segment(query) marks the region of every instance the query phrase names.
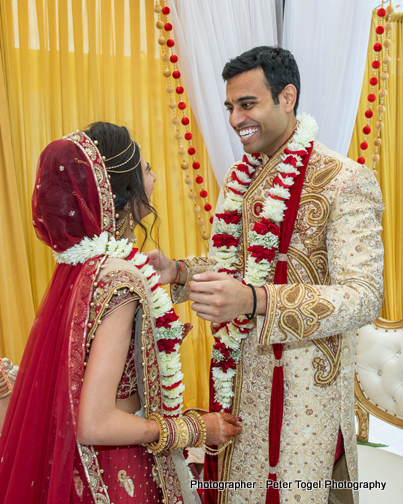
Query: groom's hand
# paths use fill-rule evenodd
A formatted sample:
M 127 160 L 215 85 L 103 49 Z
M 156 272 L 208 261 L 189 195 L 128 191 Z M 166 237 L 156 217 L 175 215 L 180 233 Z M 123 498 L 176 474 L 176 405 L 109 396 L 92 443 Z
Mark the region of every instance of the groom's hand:
M 191 309 L 196 311 L 198 316 L 206 320 L 217 323 L 228 322 L 243 314 L 250 314 L 253 310 L 253 296 L 251 288 L 245 285 L 226 274 L 208 271 L 201 274 L 197 274 L 193 276 L 193 280 L 188 284 L 191 292 L 189 298 L 193 303 Z

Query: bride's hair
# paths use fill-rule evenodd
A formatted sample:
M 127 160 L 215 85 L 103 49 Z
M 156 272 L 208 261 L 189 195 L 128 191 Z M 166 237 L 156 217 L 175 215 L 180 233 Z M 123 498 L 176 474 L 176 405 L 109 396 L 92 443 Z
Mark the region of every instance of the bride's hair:
M 132 147 L 127 148 L 132 141 L 129 130 L 125 127 L 106 122 L 97 122 L 88 126 L 84 133 L 92 140 L 97 142 L 97 147 L 101 155 L 106 159 L 105 164 L 107 168 L 116 167 L 113 172 L 109 172 L 113 194 L 116 196 L 115 200 L 115 206 L 117 213 L 121 210 L 129 203 L 131 210 L 134 222 L 140 226 L 145 236 L 142 245 L 143 246 L 148 237 L 148 230 L 151 233 L 158 217 L 156 210 L 150 203 L 144 188 L 142 169 L 140 163 L 140 150 L 138 145 L 133 141 L 135 148 L 134 156 Z M 141 221 L 141 209 L 143 208 L 154 216 L 150 231 Z

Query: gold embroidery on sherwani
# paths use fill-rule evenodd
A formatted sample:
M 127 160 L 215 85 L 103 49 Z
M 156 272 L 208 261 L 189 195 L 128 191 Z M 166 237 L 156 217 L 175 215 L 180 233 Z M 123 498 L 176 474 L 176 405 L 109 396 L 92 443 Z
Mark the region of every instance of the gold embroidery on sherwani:
M 279 151 L 265 163 L 263 162 L 262 166 L 253 175 L 254 179 L 251 183 L 247 191 L 243 200 L 242 216 L 243 226 L 243 231 L 242 238 L 239 249 L 243 252 L 239 254 L 242 259 L 242 263 L 246 265 L 247 259 L 247 250 L 249 246 L 249 234 L 253 229 L 254 223 L 259 220 L 259 217 L 254 210 L 255 204 L 257 202 L 264 201 L 267 197 L 267 192 L 271 185 L 272 181 L 277 174 L 278 173 L 274 170 L 281 160 L 282 149 L 281 151 Z M 271 176 L 269 174 L 272 170 L 273 172 Z M 244 270 L 241 275 L 244 276 Z
M 317 150 L 313 150 L 308 167 L 306 179 L 307 185 L 315 192 L 321 191 L 340 171 L 342 166 L 339 160 L 332 157 L 324 156 L 321 160 L 321 155 Z M 311 166 L 320 166 L 320 170 L 310 169 Z
M 224 481 L 228 481 L 230 476 L 230 470 L 234 449 L 236 442 L 236 438 L 233 438 L 233 442 L 226 448 L 223 453 L 218 456 L 218 479 Z M 234 387 L 234 397 L 232 409 L 232 414 L 238 417 L 239 413 L 242 389 L 242 381 L 243 377 L 242 368 L 242 360 L 237 365 Z M 226 489 L 219 493 L 218 504 L 223 504 L 227 502 L 228 494 L 228 490 Z M 243 339 L 241 342 L 241 353 L 243 353 L 244 341 Z
M 261 340 L 258 342 L 261 344 L 266 345 L 270 344 L 270 336 L 274 321 L 275 317 L 276 308 L 277 302 L 277 295 L 275 286 L 272 284 L 265 284 L 264 288 L 266 292 L 266 310 L 262 329 L 260 334 Z
M 316 346 L 321 349 L 326 359 L 327 360 L 320 359 L 320 366 L 317 360 L 319 358 L 314 359 L 313 363 L 313 367 L 316 371 L 314 377 L 316 384 L 323 387 L 331 385 L 337 377 L 340 369 L 341 347 L 341 335 L 335 335 L 327 338 L 315 340 Z
M 132 497 L 134 496 L 134 484 L 131 478 L 127 475 L 126 471 L 122 470 L 121 469 L 118 473 L 118 480 L 120 484 L 120 486 L 124 488 L 128 494 Z
M 315 287 L 308 285 L 292 285 L 279 287 L 280 304 L 279 309 L 280 313 L 279 326 L 282 333 L 287 337 L 290 334 L 299 340 L 308 337 L 316 331 L 320 324 L 320 320 L 329 316 L 334 312 L 334 306 L 328 301 L 320 297 L 320 294 Z

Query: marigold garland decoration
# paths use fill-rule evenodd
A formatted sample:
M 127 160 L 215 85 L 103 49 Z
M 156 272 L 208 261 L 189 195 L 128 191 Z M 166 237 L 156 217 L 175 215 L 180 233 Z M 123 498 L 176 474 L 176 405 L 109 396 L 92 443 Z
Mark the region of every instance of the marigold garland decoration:
M 394 10 L 391 1 L 385 10 L 383 0 L 382 5 L 377 11 L 377 15 L 379 19 L 379 24 L 376 28 L 377 40 L 373 47 L 375 54 L 375 58 L 372 63 L 373 74 L 369 81 L 371 87 L 371 91 L 367 97 L 369 103 L 368 110 L 364 113 L 367 120 L 367 125 L 363 128 L 364 138 L 360 145 L 361 155 L 356 161 L 361 164 L 366 164 L 365 152 L 369 147 L 367 140 L 368 135 L 371 133 L 370 119 L 374 116 L 373 105 L 377 99 L 375 92 L 378 86 L 379 105 L 377 107 L 378 119 L 375 124 L 377 135 L 373 142 L 375 150 L 371 157 L 373 171 L 376 175 L 375 165 L 380 159 L 378 151 L 382 144 L 381 131 L 384 125 L 382 121 L 382 115 L 385 111 L 384 100 L 387 95 L 386 85 L 389 75 L 387 72 L 387 65 L 392 61 L 388 53 L 391 44 L 390 35 L 393 26 L 391 20 L 391 16 Z M 380 54 L 383 48 L 385 48 L 385 54 L 380 61 Z M 381 70 L 378 78 L 378 71 L 383 66 L 383 70 Z M 384 24 L 384 17 L 388 18 Z M 383 42 L 381 36 L 385 35 Z
M 196 158 L 196 150 L 193 146 L 192 141 L 193 136 L 190 130 L 189 125 L 190 121 L 186 114 L 187 103 L 183 101 L 184 88 L 181 82 L 181 74 L 177 67 L 178 58 L 174 50 L 175 42 L 172 37 L 172 25 L 167 18 L 171 11 L 165 0 L 162 7 L 159 3 L 155 3 L 154 10 L 158 16 L 158 20 L 156 26 L 160 31 L 160 36 L 158 40 L 162 50 L 162 60 L 165 64 L 165 68 L 163 74 L 167 79 L 168 84 L 166 90 L 170 95 L 170 99 L 169 106 L 173 112 L 172 122 L 176 128 L 176 132 L 175 137 L 179 144 L 178 154 L 182 157 L 181 167 L 185 172 L 185 182 L 189 187 L 188 197 L 193 201 L 193 210 L 197 217 L 197 226 L 201 228 L 203 240 L 208 240 L 211 234 L 206 230 L 205 221 L 200 215 L 201 209 L 196 200 L 197 194 L 193 187 L 193 180 L 189 173 L 189 164 L 185 158 L 186 152 L 192 159 L 192 167 L 196 175 L 195 182 L 200 188 L 199 195 L 204 201 L 203 208 L 208 214 L 209 223 L 212 224 L 213 220 L 212 206 L 208 201 L 208 192 L 203 186 L 204 179 L 200 172 L 200 164 Z M 182 112 L 182 120 L 175 114 L 176 107 Z M 179 127 L 180 123 L 184 126 L 186 131 L 185 135 L 182 134 Z M 182 142 L 183 136 L 188 143 L 188 149 L 184 148 Z M 171 62 L 174 66 L 174 70 L 172 73 L 167 62 Z M 171 83 L 171 77 L 176 80 L 176 88 Z M 174 91 L 179 97 L 179 102 L 177 103 L 174 97 Z M 161 13 L 166 19 L 165 24 L 161 18 Z M 169 47 L 169 52 L 165 49 Z

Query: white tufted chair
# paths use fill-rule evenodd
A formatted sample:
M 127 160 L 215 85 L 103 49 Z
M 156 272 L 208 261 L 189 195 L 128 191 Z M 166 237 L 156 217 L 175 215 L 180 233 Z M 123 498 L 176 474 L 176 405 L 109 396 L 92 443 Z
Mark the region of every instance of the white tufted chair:
M 358 430 L 357 439 L 361 441 L 368 441 L 369 427 L 369 413 L 382 420 L 403 429 L 403 320 L 392 322 L 379 318 L 373 323 L 358 330 L 355 384 L 355 411 L 358 422 Z M 360 481 L 386 481 L 385 490 L 360 490 L 360 504 L 380 504 L 399 503 L 403 502 L 403 457 L 377 448 L 358 445 L 358 469 Z

